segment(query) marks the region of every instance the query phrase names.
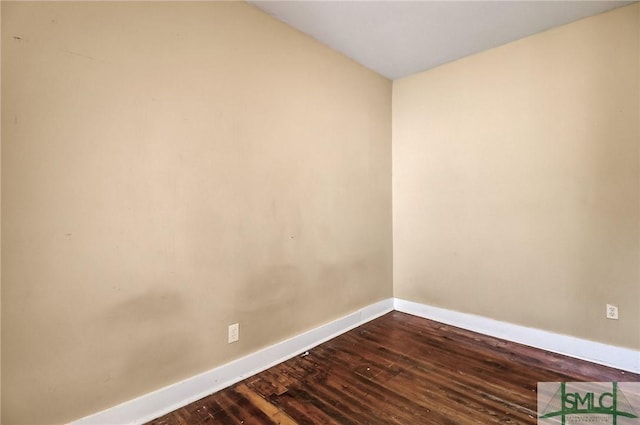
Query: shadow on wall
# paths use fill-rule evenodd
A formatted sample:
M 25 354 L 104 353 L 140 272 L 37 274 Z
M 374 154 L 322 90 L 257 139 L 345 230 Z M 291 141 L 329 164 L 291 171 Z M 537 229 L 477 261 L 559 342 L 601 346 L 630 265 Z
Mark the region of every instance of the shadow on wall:
M 182 328 L 176 326 L 179 318 L 184 316 L 186 309 L 186 302 L 180 292 L 175 290 L 151 289 L 145 293 L 134 296 L 113 307 L 105 315 L 106 320 L 105 327 L 106 331 L 120 335 L 127 335 L 131 342 L 135 342 L 135 347 L 122 358 L 117 373 L 126 376 L 142 381 L 156 381 L 165 376 L 172 376 L 179 372 L 181 364 L 193 356 L 194 342 Z

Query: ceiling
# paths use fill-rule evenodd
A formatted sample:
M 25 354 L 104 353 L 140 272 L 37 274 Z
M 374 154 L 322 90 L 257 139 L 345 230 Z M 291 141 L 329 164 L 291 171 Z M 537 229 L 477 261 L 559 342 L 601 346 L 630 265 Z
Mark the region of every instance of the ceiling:
M 353 59 L 363 65 L 390 79 L 396 79 L 418 72 L 558 26 L 634 2 L 610 1 L 383 1 L 279 1 L 260 0 L 248 2 L 269 14 Z

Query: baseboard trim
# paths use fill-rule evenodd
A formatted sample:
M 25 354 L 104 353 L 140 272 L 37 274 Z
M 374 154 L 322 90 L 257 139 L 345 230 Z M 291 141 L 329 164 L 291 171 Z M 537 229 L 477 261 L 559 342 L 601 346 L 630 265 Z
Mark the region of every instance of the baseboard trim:
M 640 351 L 605 344 L 569 336 L 499 321 L 471 314 L 458 312 L 395 298 L 394 303 L 395 310 L 469 330 L 552 352 L 631 372 L 640 373 Z
M 365 323 L 394 310 L 437 321 L 446 324 L 580 359 L 640 374 L 640 351 L 600 343 L 499 321 L 471 314 L 463 313 L 395 298 L 390 298 L 368 306 L 328 323 L 219 367 L 89 416 L 73 421 L 68 425 L 136 425 L 145 423 L 231 385 L 278 364 Z
M 289 359 L 354 328 L 385 314 L 393 310 L 394 300 L 390 298 L 373 304 L 326 324 L 211 370 L 97 413 L 72 422 L 68 425 L 100 425 L 129 424 L 133 425 L 145 423 L 240 381 Z

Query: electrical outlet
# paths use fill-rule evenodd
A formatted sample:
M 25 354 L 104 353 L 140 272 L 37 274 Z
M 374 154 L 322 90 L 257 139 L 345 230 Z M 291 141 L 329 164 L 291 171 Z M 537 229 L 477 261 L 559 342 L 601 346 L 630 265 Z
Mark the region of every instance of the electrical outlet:
M 228 327 L 228 343 L 233 343 L 238 341 L 239 339 L 239 325 L 240 324 L 237 323 L 230 325 Z
M 618 320 L 618 307 L 614 305 L 608 304 L 606 306 L 606 316 L 609 320 L 610 319 Z

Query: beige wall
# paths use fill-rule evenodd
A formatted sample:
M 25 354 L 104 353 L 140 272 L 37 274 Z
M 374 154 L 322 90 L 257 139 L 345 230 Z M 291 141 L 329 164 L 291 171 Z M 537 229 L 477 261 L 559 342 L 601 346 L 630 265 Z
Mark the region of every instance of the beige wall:
M 78 418 L 214 367 L 392 295 L 391 236 L 391 83 L 244 3 L 85 3 L 2 3 L 2 252 L 2 334 L 3 424 L 58 423 Z M 241 342 L 227 345 L 227 324 L 240 322 Z
M 395 82 L 393 92 L 393 245 L 391 239 L 391 83 L 243 3 L 12 3 L 2 2 L 2 423 L 58 423 L 75 419 L 201 372 L 391 295 L 391 251 L 393 246 L 395 293 L 398 297 L 636 349 L 640 348 L 640 6 L 636 5 L 565 26 Z M 226 327 L 240 321 L 241 342 L 226 345 Z M 620 321 L 608 321 L 603 318 L 606 301 L 620 306 Z
M 397 297 L 625 347 L 640 349 L 640 172 L 639 161 L 640 137 L 639 87 L 640 77 L 639 4 L 634 5 L 536 35 L 393 83 L 393 178 L 394 290 Z M 605 303 L 619 305 L 620 321 L 605 320 Z

